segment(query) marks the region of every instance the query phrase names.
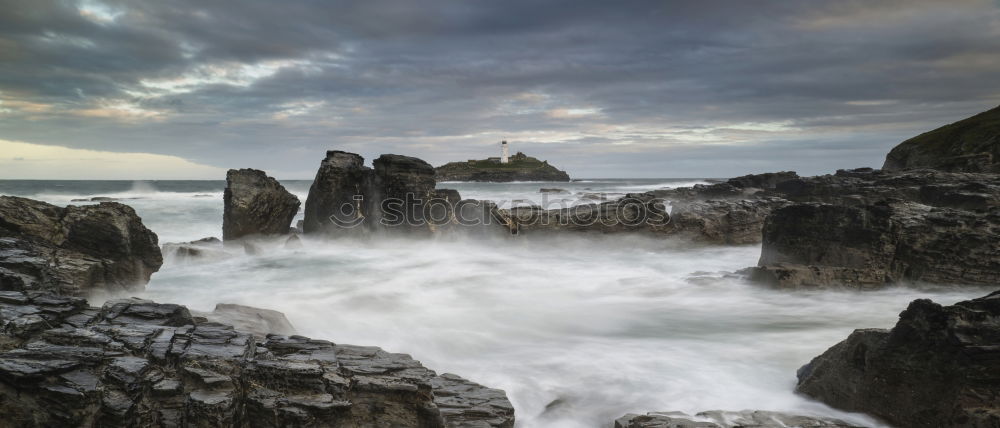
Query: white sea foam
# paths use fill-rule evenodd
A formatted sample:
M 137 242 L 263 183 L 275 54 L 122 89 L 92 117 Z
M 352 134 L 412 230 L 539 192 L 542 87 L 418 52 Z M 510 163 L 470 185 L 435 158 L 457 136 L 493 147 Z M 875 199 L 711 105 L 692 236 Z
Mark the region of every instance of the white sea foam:
M 841 417 L 874 427 L 878 424 L 856 415 L 846 415 L 794 394 L 795 370 L 860 327 L 891 327 L 910 300 L 924 296 L 946 304 L 988 293 L 981 289 L 927 289 L 895 288 L 870 292 L 799 292 L 767 289 L 721 273 L 756 264 L 760 247 L 684 247 L 666 240 L 633 237 L 565 235 L 557 239 L 536 240 L 528 236 L 493 241 L 438 240 L 318 241 L 306 239 L 302 250 L 271 249 L 258 256 L 237 255 L 229 259 L 200 264 L 165 264 L 140 296 L 208 311 L 219 301 L 283 310 L 302 334 L 337 342 L 380 346 L 391 351 L 409 353 L 432 369 L 460 374 L 482 384 L 505 389 L 515 406 L 520 427 L 602 427 L 626 412 L 764 409 Z M 139 189 L 147 198 L 128 201 L 165 243 L 220 235 L 222 210 L 221 182 L 212 198 L 182 197 Z M 538 197 L 539 185 L 454 184 L 441 187 L 461 187 L 463 196 Z M 548 183 L 542 187 L 561 187 L 573 191 L 626 191 L 623 186 L 658 186 L 666 181 L 640 182 Z M 309 182 L 285 184 L 304 200 Z M 33 194 L 75 192 L 73 187 L 34 192 Z M 190 189 L 177 185 L 179 193 L 203 193 L 203 186 Z

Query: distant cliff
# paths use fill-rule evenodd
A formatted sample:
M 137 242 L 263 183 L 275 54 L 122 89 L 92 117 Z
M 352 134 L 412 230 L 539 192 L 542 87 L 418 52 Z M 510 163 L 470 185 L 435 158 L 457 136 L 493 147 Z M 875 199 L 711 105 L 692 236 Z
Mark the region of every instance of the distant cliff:
M 520 153 L 510 157 L 510 162 L 505 164 L 500 163 L 498 157 L 484 160 L 471 160 L 463 162 L 451 162 L 436 168 L 436 181 L 443 181 L 510 182 L 515 181 L 569 181 L 570 177 L 567 173 L 543 161 Z
M 890 171 L 921 168 L 927 168 L 953 172 L 985 172 L 1000 173 L 1000 106 L 993 109 L 922 134 L 901 143 L 891 150 L 886 159 L 882 170 Z

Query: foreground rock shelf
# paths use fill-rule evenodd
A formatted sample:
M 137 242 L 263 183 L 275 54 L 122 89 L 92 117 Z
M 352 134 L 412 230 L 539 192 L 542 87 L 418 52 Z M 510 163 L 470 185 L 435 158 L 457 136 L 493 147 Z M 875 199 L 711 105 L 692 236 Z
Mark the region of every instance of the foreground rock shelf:
M 135 299 L 111 301 L 100 308 L 89 307 L 83 299 L 41 293 L 1 291 L 0 295 L 0 426 L 216 426 L 457 427 L 513 427 L 514 411 L 503 391 L 487 388 L 450 374 L 438 375 L 407 355 L 388 353 L 378 348 L 337 344 L 298 336 L 269 335 L 258 343 L 251 334 L 193 316 L 185 307 Z
M 892 329 L 858 329 L 844 341 L 834 346 L 799 370 L 797 391 L 837 408 L 871 414 L 899 427 L 966 427 L 983 428 L 1000 426 L 1000 290 L 987 296 L 944 307 L 925 299 L 913 301 L 900 315 L 899 323 Z

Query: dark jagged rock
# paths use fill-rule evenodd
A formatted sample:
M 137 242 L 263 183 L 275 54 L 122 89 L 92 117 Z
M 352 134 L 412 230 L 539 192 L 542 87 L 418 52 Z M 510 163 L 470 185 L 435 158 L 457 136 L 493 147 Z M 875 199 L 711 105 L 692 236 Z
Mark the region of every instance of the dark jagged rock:
M 670 228 L 665 229 L 671 234 L 697 242 L 725 245 L 734 245 L 753 244 L 761 242 L 762 231 L 766 218 L 773 210 L 789 204 L 785 200 L 778 198 L 761 198 L 744 200 L 715 200 L 684 202 L 678 202 L 673 205 Z
M 835 174 L 787 180 L 777 185 L 773 193 L 795 202 L 820 202 L 845 205 L 868 205 L 886 201 L 910 201 L 932 206 L 981 211 L 1000 206 L 1000 175 L 991 174 L 953 173 L 930 170 L 915 170 L 899 172 L 889 172 L 864 168 L 852 170 L 840 170 Z
M 424 208 L 429 201 L 436 198 L 434 168 L 423 160 L 413 157 L 390 154 L 385 154 L 374 160 L 374 185 L 366 193 L 366 198 L 369 202 L 368 212 L 370 217 L 366 223 L 369 228 L 390 228 L 396 231 L 404 230 L 428 232 L 432 230 L 424 214 Z
M 275 427 L 279 426 L 352 427 L 513 427 L 513 409 L 502 391 L 490 389 L 452 375 L 436 375 L 405 354 L 393 354 L 374 347 L 344 345 L 297 336 L 269 335 L 258 342 L 254 337 L 228 325 L 200 320 L 182 306 L 133 299 L 110 301 L 101 308 L 88 307 L 84 300 L 37 293 L 0 292 L 0 425 L 25 427 L 58 426 L 192 426 Z
M 556 231 L 577 231 L 599 233 L 643 232 L 664 233 L 668 230 L 670 217 L 661 203 L 654 200 L 648 201 L 624 198 L 616 201 L 594 204 L 578 205 L 570 208 L 547 210 L 537 206 L 524 206 L 514 207 L 508 210 L 498 210 L 500 223 L 513 234 L 544 233 Z
M 917 136 L 901 143 L 891 150 L 886 157 L 883 169 L 889 171 L 919 168 L 929 168 L 946 171 L 961 172 L 983 172 L 1000 173 L 1000 106 L 990 110 Z
M 279 182 L 262 171 L 251 169 L 232 169 L 227 172 L 227 186 L 224 193 L 223 239 L 230 240 L 251 236 L 283 235 L 288 233 L 293 219 L 299 210 L 300 202 L 297 197 L 286 190 Z
M 466 162 L 450 162 L 435 169 L 438 181 L 465 181 L 488 182 L 533 181 L 550 181 L 567 182 L 571 180 L 567 173 L 543 161 L 519 152 L 510 158 L 510 162 L 506 164 L 500 163 L 498 159 L 492 160 L 470 160 Z
M 328 151 L 326 157 L 322 162 L 311 187 L 305 206 L 303 229 L 304 233 L 330 232 L 342 229 L 336 226 L 350 226 L 362 221 L 365 215 L 363 208 L 365 190 L 371 186 L 372 174 L 370 168 L 364 166 L 364 159 L 356 154 L 339 151 Z
M 546 210 L 539 207 L 516 207 L 509 210 L 501 210 L 502 223 L 514 233 L 534 233 L 558 231 L 577 231 L 601 233 L 644 233 L 660 236 L 671 236 L 702 243 L 726 245 L 736 245 L 758 243 L 761 239 L 761 232 L 765 219 L 772 209 L 786 205 L 787 201 L 777 198 L 765 198 L 745 200 L 676 201 L 669 216 L 660 200 L 630 196 L 619 200 L 597 204 L 580 205 L 566 209 Z
M 896 426 L 933 428 L 966 427 L 984 428 L 1000 426 L 1000 291 L 987 296 L 958 303 L 952 306 L 943 306 L 924 299 L 914 301 L 901 314 L 898 322 L 892 330 L 874 329 L 857 330 L 844 341 L 834 346 L 799 370 L 797 391 L 834 407 L 874 415 Z
M 0 288 L 8 290 L 45 290 L 62 294 L 83 295 L 92 291 L 112 291 L 141 289 L 163 263 L 156 235 L 145 227 L 132 208 L 118 203 L 104 202 L 97 205 L 59 207 L 39 201 L 16 197 L 0 196 Z
M 773 189 L 778 185 L 782 183 L 799 177 L 797 173 L 793 171 L 783 171 L 771 173 L 753 174 L 728 179 L 725 183 L 734 187 L 742 189 L 757 189 L 764 190 Z
M 782 171 L 784 172 L 767 173 L 746 175 L 729 179 L 724 182 L 705 184 L 699 184 L 689 187 L 657 190 L 634 196 L 647 199 L 657 198 L 672 201 L 687 201 L 754 198 L 758 193 L 775 189 L 780 184 L 800 177 L 793 171 Z
M 834 419 L 792 415 L 778 412 L 758 411 L 743 411 L 739 412 L 717 411 L 700 412 L 693 416 L 680 412 L 663 412 L 649 413 L 645 415 L 628 414 L 616 420 L 614 428 L 784 428 L 788 427 L 807 428 L 861 428 L 857 426 Z
M 379 233 L 420 233 L 427 234 L 441 230 L 457 230 L 466 226 L 477 226 L 476 230 L 483 230 L 493 225 L 493 232 L 501 232 L 494 221 L 488 220 L 495 211 L 495 205 L 478 201 L 463 202 L 457 190 L 435 189 L 434 168 L 418 158 L 398 155 L 383 155 L 374 161 L 374 169 L 365 167 L 363 158 L 355 154 L 330 150 L 320 167 L 307 200 L 303 228 L 305 233 L 320 233 L 333 236 Z M 460 211 L 467 222 L 459 221 L 456 210 Z
M 934 207 L 908 202 L 855 206 L 809 203 L 791 205 L 774 211 L 764 223 L 762 257 L 752 275 L 754 279 L 784 287 L 841 286 L 855 288 L 873 288 L 900 281 L 912 281 L 947 284 L 997 284 L 1000 280 L 1000 239 L 1000 208 L 979 212 Z

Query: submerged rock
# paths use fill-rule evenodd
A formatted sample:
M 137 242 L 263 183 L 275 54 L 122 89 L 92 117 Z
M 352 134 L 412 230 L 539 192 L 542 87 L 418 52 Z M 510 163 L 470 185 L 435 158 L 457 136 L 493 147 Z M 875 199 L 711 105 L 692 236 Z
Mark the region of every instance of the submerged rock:
M 278 311 L 236 304 L 218 303 L 211 313 L 198 313 L 210 321 L 231 325 L 237 330 L 250 333 L 258 337 L 265 337 L 269 334 L 294 335 L 296 331 L 285 315 Z
M 45 290 L 61 294 L 83 295 L 93 291 L 113 291 L 141 289 L 162 264 L 162 258 L 156 234 L 147 229 L 131 207 L 119 203 L 105 202 L 96 205 L 60 207 L 46 203 L 24 198 L 0 196 L 0 288 L 8 290 Z
M 776 412 L 760 411 L 743 411 L 739 412 L 719 411 L 700 412 L 693 416 L 680 412 L 661 412 L 649 413 L 644 415 L 628 414 L 616 420 L 614 428 L 785 428 L 789 427 L 804 428 L 862 428 L 856 425 L 834 419 L 794 415 Z
M 226 251 L 221 240 L 214 237 L 208 237 L 194 241 L 179 243 L 164 243 L 161 247 L 164 259 L 170 262 L 177 263 L 199 263 L 220 261 L 233 257 L 233 254 Z
M 844 341 L 832 347 L 799 370 L 797 391 L 834 407 L 874 415 L 896 426 L 937 428 L 958 427 L 1000 427 L 1000 291 L 987 296 L 944 307 L 925 299 L 915 300 L 900 315 L 898 323 L 891 330 L 877 329 L 856 330 Z
M 227 185 L 224 195 L 223 240 L 233 240 L 248 236 L 284 235 L 289 233 L 292 221 L 301 206 L 298 198 L 286 190 L 279 182 L 262 171 L 251 169 L 230 169 L 227 174 Z
M 136 299 L 108 301 L 101 309 L 87 306 L 85 300 L 38 293 L 0 292 L 0 413 L 6 426 L 226 426 L 249 427 L 305 426 L 350 427 L 513 427 L 513 410 L 503 391 L 483 387 L 454 375 L 437 375 L 406 354 L 392 354 L 377 348 L 338 344 L 297 336 L 269 335 L 258 342 L 253 336 L 228 325 L 198 320 L 185 307 Z

